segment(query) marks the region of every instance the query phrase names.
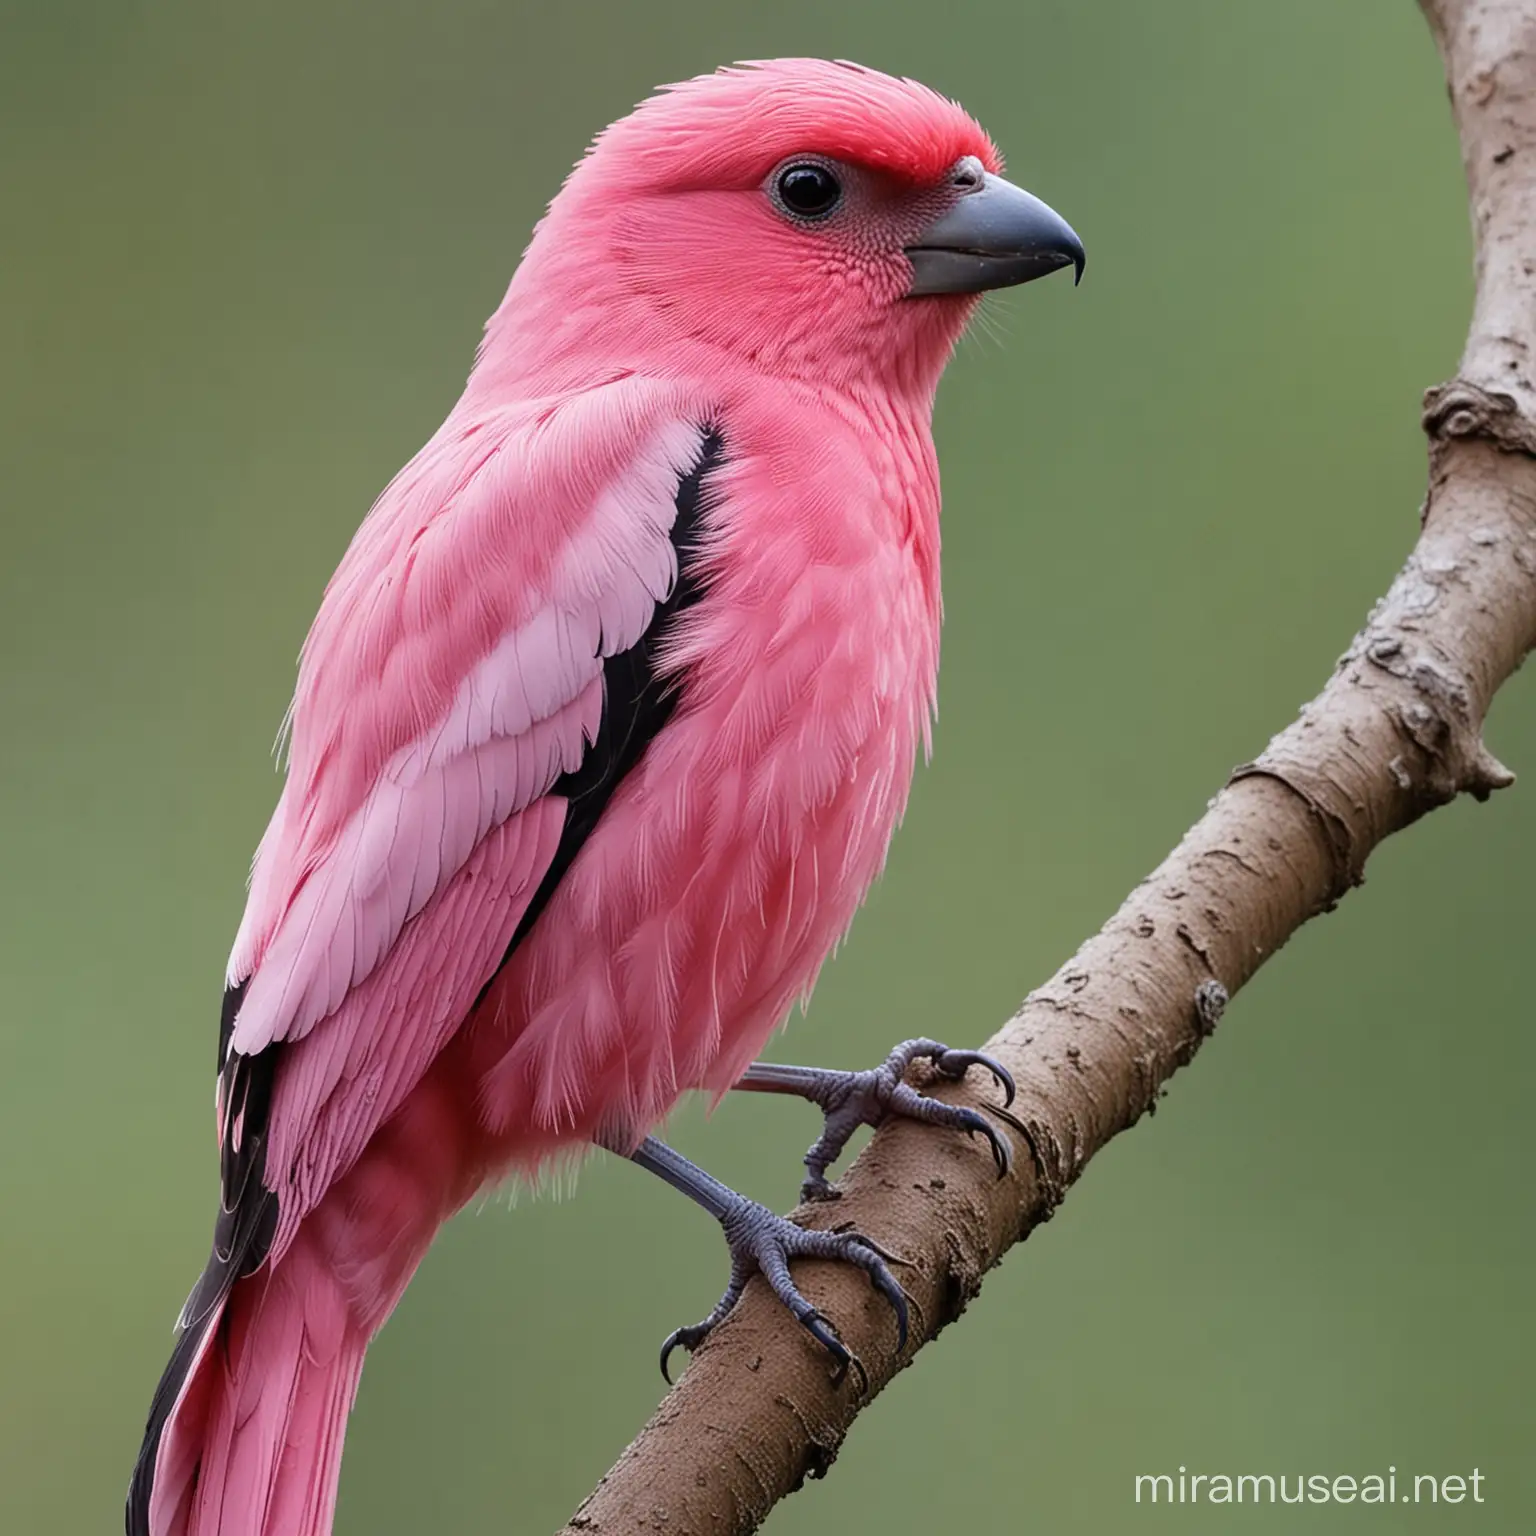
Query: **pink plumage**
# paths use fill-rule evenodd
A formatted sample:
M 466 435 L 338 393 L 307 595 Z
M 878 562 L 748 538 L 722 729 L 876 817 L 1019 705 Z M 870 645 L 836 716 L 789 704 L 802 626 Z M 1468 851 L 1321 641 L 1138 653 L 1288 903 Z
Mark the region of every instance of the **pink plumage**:
M 380 497 L 334 577 L 302 654 L 286 786 L 254 863 L 248 907 L 231 955 L 219 1121 L 226 1196 L 212 1263 L 189 1304 L 129 1499 L 130 1536 L 323 1536 L 330 1528 L 344 1428 L 368 1341 L 389 1314 L 441 1222 L 487 1184 L 594 1141 L 634 1146 L 688 1089 L 728 1089 L 814 978 L 881 866 L 934 708 L 940 622 L 938 476 L 929 428 L 933 390 L 975 300 L 965 291 L 912 299 L 908 246 L 953 203 L 956 164 L 1000 169 L 992 143 L 958 107 L 920 86 L 849 66 L 800 59 L 725 71 L 662 92 L 602 135 L 551 206 L 487 332 L 465 393 L 442 427 Z M 841 167 L 850 212 L 816 227 L 774 201 L 770 178 L 794 155 Z

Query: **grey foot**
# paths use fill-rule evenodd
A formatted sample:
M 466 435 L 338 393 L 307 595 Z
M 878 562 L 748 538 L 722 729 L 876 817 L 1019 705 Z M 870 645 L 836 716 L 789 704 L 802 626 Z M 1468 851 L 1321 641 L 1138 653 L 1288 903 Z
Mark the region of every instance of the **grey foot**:
M 735 1306 L 752 1274 L 760 1273 L 786 1307 L 836 1360 L 838 1380 L 852 1367 L 863 1377 L 863 1367 L 842 1341 L 833 1326 L 794 1286 L 787 1261 L 799 1257 L 839 1260 L 862 1268 L 893 1309 L 898 1327 L 897 1353 L 905 1347 L 908 1331 L 908 1308 L 905 1294 L 887 1266 L 887 1262 L 901 1262 L 870 1239 L 854 1231 L 827 1232 L 804 1229 L 755 1201 L 737 1195 L 719 1219 L 732 1257 L 729 1284 L 717 1305 L 699 1323 L 675 1330 L 663 1343 L 659 1360 L 664 1378 L 671 1383 L 667 1362 L 679 1345 L 692 1352 Z
M 972 1065 L 986 1069 L 1004 1091 L 1004 1109 L 1014 1101 L 1015 1084 L 1002 1064 L 977 1051 L 953 1050 L 938 1041 L 924 1038 L 904 1041 L 875 1069 L 859 1072 L 754 1063 L 735 1086 L 746 1090 L 788 1093 L 808 1099 L 824 1109 L 824 1131 L 803 1158 L 807 1172 L 800 1194 L 805 1201 L 831 1201 L 841 1197 L 825 1175 L 860 1125 L 877 1125 L 892 1115 L 985 1137 L 1002 1178 L 1010 1167 L 1009 1145 L 982 1114 L 970 1108 L 950 1105 L 922 1095 L 903 1080 L 913 1060 L 930 1059 L 940 1075 L 958 1082 Z

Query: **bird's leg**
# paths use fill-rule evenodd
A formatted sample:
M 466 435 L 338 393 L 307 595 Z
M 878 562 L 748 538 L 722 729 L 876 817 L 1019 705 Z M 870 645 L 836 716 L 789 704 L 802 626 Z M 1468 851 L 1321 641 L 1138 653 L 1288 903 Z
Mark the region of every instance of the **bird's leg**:
M 855 1072 L 755 1062 L 734 1086 L 743 1090 L 791 1094 L 819 1104 L 825 1116 L 822 1133 L 803 1158 L 808 1173 L 800 1190 L 803 1201 L 825 1201 L 840 1198 L 825 1174 L 860 1125 L 877 1125 L 890 1116 L 900 1117 L 983 1136 L 990 1146 L 1001 1178 L 1009 1171 L 1009 1145 L 984 1116 L 972 1108 L 950 1105 L 923 1095 L 905 1081 L 906 1071 L 914 1060 L 928 1058 L 941 1076 L 958 1082 L 973 1065 L 990 1072 L 1004 1092 L 1004 1109 L 1013 1101 L 1016 1086 L 1001 1063 L 977 1051 L 953 1050 L 936 1040 L 921 1038 L 901 1042 L 877 1069 Z
M 735 1305 L 752 1274 L 760 1272 L 779 1299 L 836 1360 L 839 1377 L 852 1365 L 863 1374 L 856 1358 L 841 1341 L 831 1323 L 806 1300 L 793 1284 L 788 1265 L 791 1258 L 802 1257 L 847 1261 L 863 1269 L 896 1314 L 899 1352 L 905 1345 L 909 1323 L 906 1297 L 885 1261 L 900 1262 L 870 1239 L 854 1231 L 826 1232 L 805 1229 L 725 1186 L 655 1137 L 649 1137 L 627 1156 L 695 1201 L 720 1223 L 730 1252 L 730 1280 L 719 1302 L 701 1322 L 675 1330 L 662 1344 L 660 1360 L 663 1376 L 670 1382 L 668 1359 L 679 1344 L 692 1352 Z

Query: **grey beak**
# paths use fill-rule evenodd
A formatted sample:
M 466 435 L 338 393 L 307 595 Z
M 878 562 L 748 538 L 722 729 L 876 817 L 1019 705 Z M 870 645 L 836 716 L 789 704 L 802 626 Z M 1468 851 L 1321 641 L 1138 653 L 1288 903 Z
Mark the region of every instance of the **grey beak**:
M 908 296 L 975 293 L 1029 282 L 1066 266 L 1073 265 L 1079 282 L 1086 264 L 1082 242 L 1069 225 L 1043 201 L 997 176 L 985 172 L 975 189 L 965 194 L 905 251 L 914 271 Z

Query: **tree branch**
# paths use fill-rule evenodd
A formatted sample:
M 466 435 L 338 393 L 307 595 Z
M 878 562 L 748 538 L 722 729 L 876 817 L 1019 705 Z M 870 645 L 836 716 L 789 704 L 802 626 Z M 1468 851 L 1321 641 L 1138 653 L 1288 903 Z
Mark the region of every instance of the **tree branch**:
M 1360 880 L 1367 857 L 1384 838 L 1465 791 L 1481 799 L 1513 778 L 1482 746 L 1480 731 L 1493 694 L 1536 643 L 1536 0 L 1421 0 L 1443 57 L 1468 180 L 1476 246 L 1477 301 L 1458 378 L 1427 393 L 1422 421 L 1429 441 L 1429 483 L 1418 544 L 1317 697 L 1253 764 L 1238 769 L 1201 819 L 1104 927 L 986 1044 L 1019 1081 L 1015 1170 L 1005 1182 L 964 1143 L 948 1150 L 919 1125 L 885 1126 L 842 1180 L 843 1201 L 799 1213 L 809 1225 L 853 1224 L 911 1261 L 900 1273 L 913 1301 L 913 1345 L 897 1360 L 889 1312 L 856 1269 L 822 1264 L 797 1266 L 797 1282 L 865 1362 L 870 1391 L 830 1381 L 825 1356 L 758 1282 L 692 1361 L 680 1383 L 564 1530 L 566 1535 L 745 1536 L 779 1500 L 828 1468 L 856 1413 L 977 1293 L 984 1273 L 1053 1211 L 1092 1155 L 1151 1108 L 1162 1084 L 1195 1054 L 1234 992 L 1308 919 L 1329 909 Z M 968 1089 L 937 1085 L 938 1095 L 965 1102 Z

